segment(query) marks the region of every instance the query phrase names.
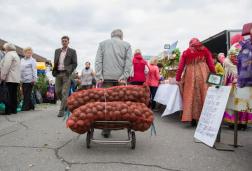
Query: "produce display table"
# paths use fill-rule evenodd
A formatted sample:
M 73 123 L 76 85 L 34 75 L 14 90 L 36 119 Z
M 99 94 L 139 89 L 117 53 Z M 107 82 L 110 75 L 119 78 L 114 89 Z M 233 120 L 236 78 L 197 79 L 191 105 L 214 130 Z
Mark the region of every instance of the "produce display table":
M 154 100 L 157 102 L 166 106 L 166 108 L 162 115 L 162 117 L 172 114 L 183 109 L 182 104 L 182 98 L 180 93 L 179 86 L 175 84 L 160 84 L 156 93 Z

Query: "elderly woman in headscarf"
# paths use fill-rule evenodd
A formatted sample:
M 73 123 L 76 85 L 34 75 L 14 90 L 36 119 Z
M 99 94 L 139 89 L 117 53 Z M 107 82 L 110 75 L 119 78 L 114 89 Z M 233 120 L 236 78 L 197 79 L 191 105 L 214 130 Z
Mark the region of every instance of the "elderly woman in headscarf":
M 184 51 L 180 59 L 179 65 L 176 76 L 176 81 L 179 82 L 181 89 L 183 101 L 183 107 L 182 122 L 191 122 L 192 126 L 195 126 L 200 117 L 203 106 L 205 99 L 208 87 L 207 80 L 209 73 L 211 72 L 215 73 L 215 68 L 212 56 L 209 50 L 205 47 L 202 44 L 197 38 L 193 38 L 189 43 L 189 48 Z M 184 71 L 183 77 L 181 76 Z
M 224 63 L 223 63 L 225 71 L 224 76 L 224 85 L 232 85 L 237 83 L 237 55 L 239 54 L 241 47 L 239 43 L 243 38 L 240 34 L 238 34 L 231 38 L 231 45 L 232 45 L 228 52 L 227 58 L 225 58 Z M 242 37 L 239 39 L 236 37 L 238 36 Z
M 224 65 L 226 69 L 225 80 L 225 85 L 232 85 L 234 89 L 232 89 L 224 116 L 224 121 L 228 123 L 231 128 L 234 126 L 235 116 L 235 112 L 238 112 L 238 129 L 246 129 L 248 123 L 252 123 L 252 65 L 252 46 L 251 42 L 252 38 L 244 41 L 242 35 L 235 35 L 230 41 L 234 43 L 230 49 L 228 54 L 228 58 L 225 60 Z M 252 34 L 252 23 L 251 25 L 251 36 Z M 244 95 L 248 97 L 249 98 L 244 98 Z

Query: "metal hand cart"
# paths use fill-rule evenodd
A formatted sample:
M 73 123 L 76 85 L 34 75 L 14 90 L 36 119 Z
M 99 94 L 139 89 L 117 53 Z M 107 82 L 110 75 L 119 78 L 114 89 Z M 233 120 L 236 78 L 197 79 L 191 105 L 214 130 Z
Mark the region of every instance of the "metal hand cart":
M 95 121 L 95 122 L 91 124 L 91 128 L 90 129 L 87 133 L 86 140 L 86 147 L 89 148 L 91 147 L 91 143 L 104 144 L 129 144 L 131 145 L 131 149 L 135 149 L 136 143 L 136 137 L 135 132 L 136 131 L 132 130 L 132 123 L 128 121 Z M 94 131 L 95 129 L 99 129 L 101 130 L 106 129 L 110 131 L 115 130 L 121 130 L 125 129 L 127 130 L 127 134 L 128 136 L 126 140 L 111 140 L 107 138 L 106 140 L 104 139 L 98 139 L 94 138 Z M 116 85 L 119 82 L 115 81 L 111 80 L 112 81 L 106 81 Z M 127 86 L 127 83 L 119 83 L 119 84 Z M 97 89 L 99 87 L 98 84 L 96 85 Z
M 91 126 L 90 130 L 87 132 L 86 141 L 86 147 L 89 148 L 91 147 L 91 142 L 99 144 L 129 144 L 131 145 L 131 149 L 135 149 L 136 143 L 136 138 L 135 131 L 131 130 L 132 126 L 131 122 L 125 121 L 95 121 Z M 95 139 L 94 136 L 94 130 L 97 129 L 106 129 L 111 131 L 112 130 L 120 130 L 125 129 L 127 130 L 128 138 L 125 140 L 115 140 Z

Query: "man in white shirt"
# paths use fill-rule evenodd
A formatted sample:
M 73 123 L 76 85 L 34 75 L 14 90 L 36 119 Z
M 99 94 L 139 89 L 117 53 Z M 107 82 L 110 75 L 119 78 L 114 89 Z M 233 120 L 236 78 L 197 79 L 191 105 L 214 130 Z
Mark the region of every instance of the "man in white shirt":
M 69 94 L 69 90 L 71 81 L 70 77 L 77 66 L 77 55 L 75 50 L 71 48 L 68 47 L 69 43 L 69 37 L 64 35 L 61 39 L 63 47 L 55 50 L 54 61 L 53 76 L 56 77 L 56 92 L 57 98 L 61 99 L 61 104 L 59 112 L 58 117 L 62 117 L 64 116 L 64 112 L 66 108 L 66 104 L 67 98 Z

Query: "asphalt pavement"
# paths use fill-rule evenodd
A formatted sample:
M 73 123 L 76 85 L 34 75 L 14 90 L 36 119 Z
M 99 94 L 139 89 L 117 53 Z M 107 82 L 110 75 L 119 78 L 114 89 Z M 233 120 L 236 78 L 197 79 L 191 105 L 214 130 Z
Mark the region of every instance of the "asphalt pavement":
M 239 144 L 243 145 L 232 152 L 224 151 L 219 151 L 200 143 L 196 143 L 193 137 L 195 129 L 186 124 L 179 122 L 179 114 L 174 114 L 168 117 L 161 118 L 159 113 L 155 113 L 155 123 L 157 134 L 156 136 L 152 135 L 150 130 L 143 132 L 137 132 L 136 137 L 137 141 L 135 150 L 131 150 L 130 145 L 104 145 L 92 144 L 90 149 L 86 149 L 86 135 L 79 135 L 66 128 L 65 121 L 61 118 L 57 118 L 58 105 L 48 105 L 44 104 L 37 107 L 36 111 L 21 112 L 16 115 L 0 115 L 0 171 L 62 171 L 66 170 L 77 171 L 139 171 L 227 171 L 248 171 L 252 170 L 252 128 L 245 131 L 239 131 Z M 225 144 L 232 144 L 233 140 L 233 131 L 223 126 L 221 142 Z M 126 131 L 114 131 L 111 138 L 120 139 L 126 139 Z M 95 137 L 101 137 L 99 130 L 95 132 Z

